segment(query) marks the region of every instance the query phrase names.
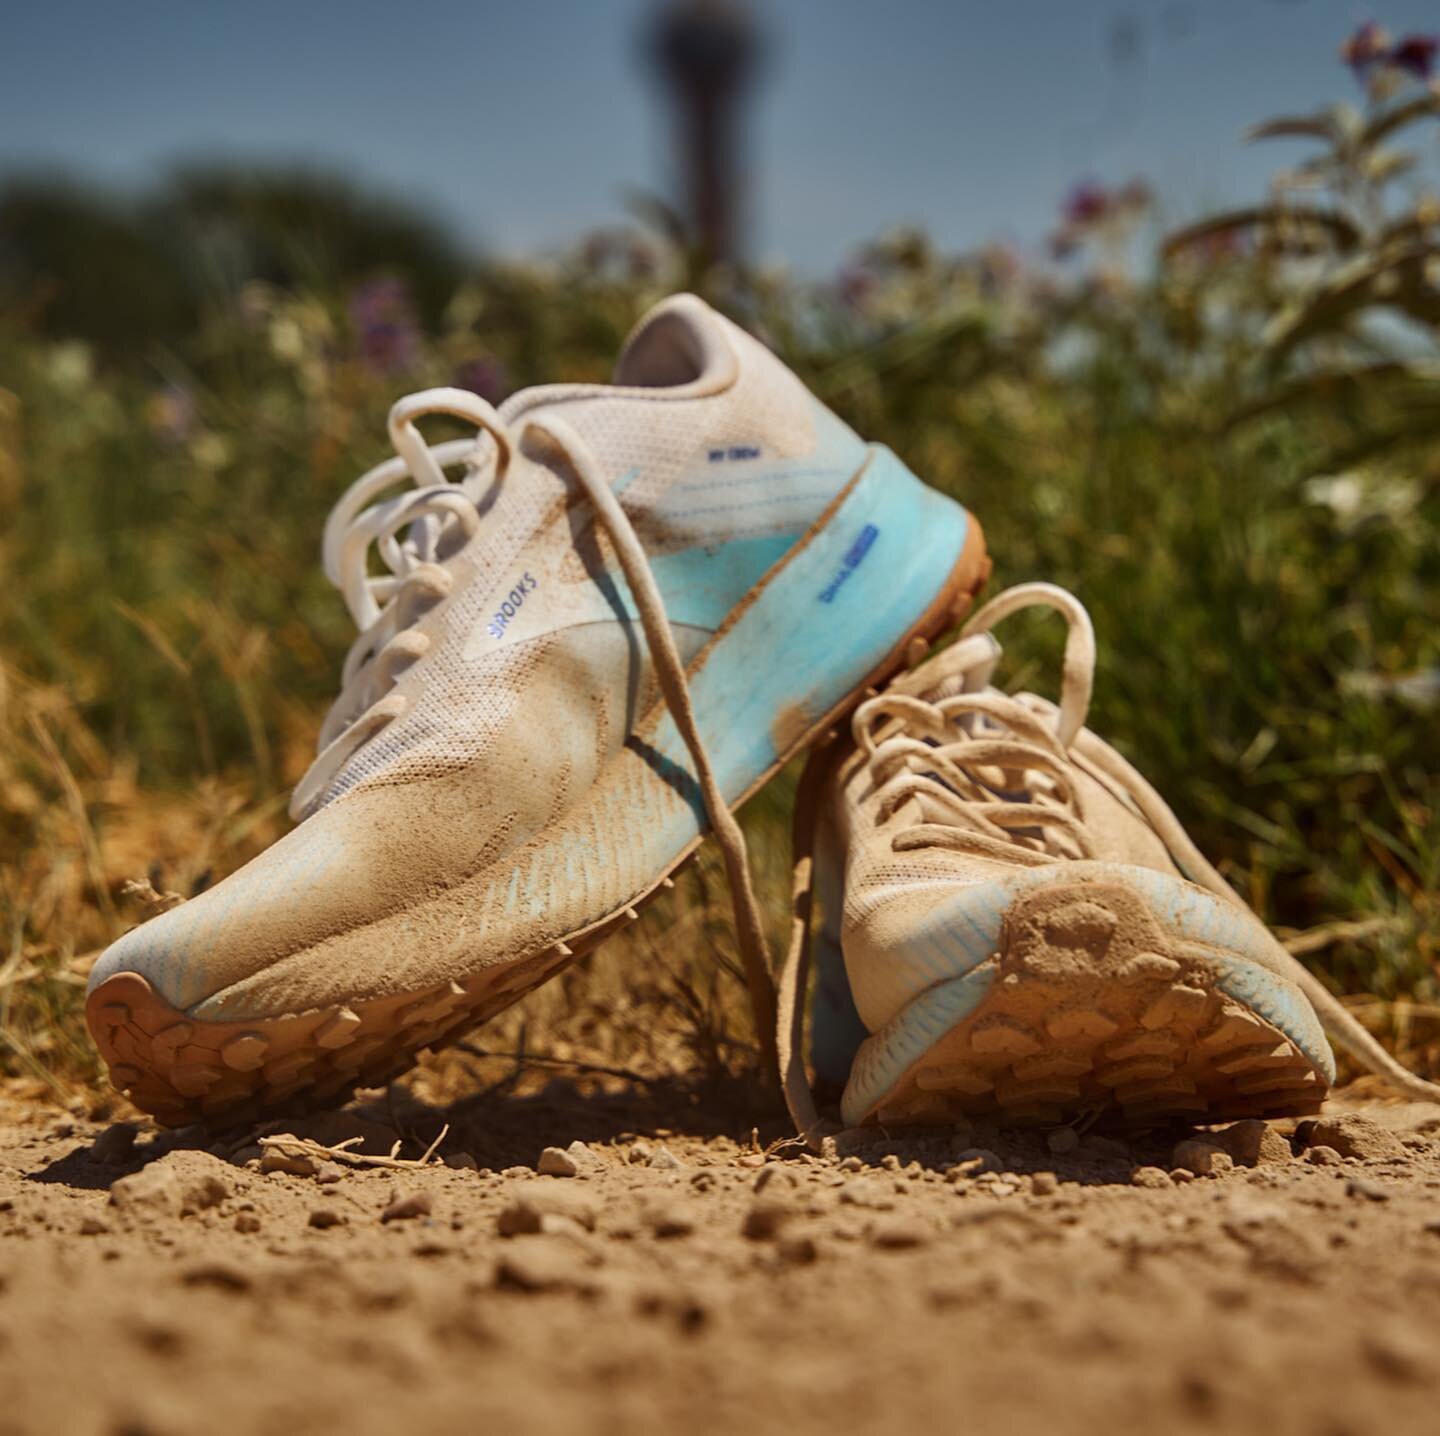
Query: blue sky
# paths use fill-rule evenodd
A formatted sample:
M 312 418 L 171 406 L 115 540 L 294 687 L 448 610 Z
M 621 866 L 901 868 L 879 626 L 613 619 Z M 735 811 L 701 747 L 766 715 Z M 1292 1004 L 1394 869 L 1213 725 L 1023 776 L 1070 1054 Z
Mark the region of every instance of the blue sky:
M 439 211 L 468 243 L 504 252 L 554 249 L 585 229 L 619 220 L 627 186 L 668 191 L 671 165 L 664 111 L 637 58 L 636 35 L 652 6 L 645 0 L 466 0 L 242 0 L 52 0 L 7 4 L 0 60 L 0 169 L 56 169 L 124 185 L 150 180 L 176 159 L 219 156 L 311 161 L 337 167 Z M 1238 133 L 1255 119 L 1356 93 L 1335 52 L 1357 22 L 1374 17 L 1397 32 L 1440 28 L 1440 11 L 1419 0 L 1121 0 L 752 0 L 772 39 L 770 62 L 750 108 L 751 252 L 814 274 L 832 269 L 855 243 L 898 222 L 920 222 L 951 248 L 996 239 L 1036 245 L 1050 228 L 1061 196 L 1076 180 L 1148 178 L 1177 220 L 1227 200 L 1256 195 L 1283 151 L 1241 148 Z

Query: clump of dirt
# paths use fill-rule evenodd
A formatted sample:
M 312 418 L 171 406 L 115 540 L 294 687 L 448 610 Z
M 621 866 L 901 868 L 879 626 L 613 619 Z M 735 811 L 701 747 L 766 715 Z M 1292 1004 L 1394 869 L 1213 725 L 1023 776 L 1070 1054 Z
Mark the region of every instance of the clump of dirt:
M 779 1127 L 735 1128 L 735 1102 L 653 1089 L 637 1098 L 554 1081 L 540 1091 L 434 1107 L 396 1088 L 333 1114 L 222 1137 L 16 1111 L 0 1132 L 0 1432 L 191 1433 L 203 1423 L 231 1432 L 558 1431 L 827 1433 L 936 1424 L 1021 1432 L 1429 1433 L 1440 1388 L 1440 1116 L 1430 1106 L 1334 1103 L 1314 1121 L 1157 1132 L 1134 1141 L 1075 1131 L 854 1131 L 821 1155 L 762 1145 Z

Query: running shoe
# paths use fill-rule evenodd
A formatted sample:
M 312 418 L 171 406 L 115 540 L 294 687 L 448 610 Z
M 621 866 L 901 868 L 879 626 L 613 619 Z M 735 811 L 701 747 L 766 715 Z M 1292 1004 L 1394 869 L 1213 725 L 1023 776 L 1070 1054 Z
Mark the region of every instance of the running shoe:
M 292 832 L 216 887 L 127 933 L 101 956 L 92 973 L 86 1016 L 115 1084 L 164 1123 L 241 1121 L 284 1106 L 333 1102 L 403 1071 L 422 1049 L 447 1042 L 515 1001 L 628 920 L 711 831 L 724 848 L 756 1010 L 773 1034 L 773 992 L 734 808 L 904 659 L 909 643 L 953 624 L 988 571 L 981 530 L 959 504 L 922 484 L 888 449 L 865 444 L 761 344 L 691 295 L 661 303 L 627 340 L 610 385 L 553 385 L 520 392 L 497 409 L 469 392 L 440 388 L 397 402 L 388 420 L 396 456 L 363 475 L 340 500 L 324 532 L 323 563 L 359 628 L 312 767 L 294 792 Z M 432 415 L 473 427 L 473 436 L 429 444 L 416 425 Z
M 1128 761 L 1084 726 L 1091 696 L 1096 640 L 1081 602 L 1058 586 L 1035 583 L 1013 588 L 984 605 L 949 649 L 898 678 L 853 715 L 854 748 L 817 749 L 800 787 L 797 931 L 781 986 L 780 1043 L 792 1113 L 807 1136 L 823 1132 L 801 1063 L 800 1016 L 808 963 L 810 907 L 822 908 L 811 1051 L 818 1089 L 839 1093 L 843 1125 L 989 1119 L 1001 1124 L 1060 1124 L 1083 1116 L 1119 1126 L 1145 1126 L 1176 1117 L 1201 1122 L 1314 1113 L 1336 1075 L 1322 1023 L 1365 1064 L 1413 1095 L 1434 1101 L 1440 1089 L 1405 1072 L 1276 939 L 1194 846 L 1168 806 Z M 1005 693 L 989 682 L 1002 655 L 990 627 L 1020 609 L 1058 609 L 1068 624 L 1058 706 L 1032 693 Z

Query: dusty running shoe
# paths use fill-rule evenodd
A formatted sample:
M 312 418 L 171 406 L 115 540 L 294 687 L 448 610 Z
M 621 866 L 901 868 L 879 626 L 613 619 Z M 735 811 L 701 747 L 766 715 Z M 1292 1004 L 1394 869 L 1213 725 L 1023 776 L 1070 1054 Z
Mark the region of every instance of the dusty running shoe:
M 780 1043 L 792 1113 L 807 1136 L 822 1131 L 800 1061 L 800 1008 L 808 963 L 808 916 L 812 898 L 822 905 L 811 1056 L 819 1085 L 840 1090 L 842 1122 L 946 1122 L 962 1117 L 1047 1125 L 1094 1113 L 1118 1125 L 1142 1125 L 1174 1116 L 1200 1122 L 1313 1113 L 1335 1077 L 1335 1064 L 1320 1021 L 1367 1065 L 1415 1095 L 1435 1101 L 1440 1090 L 1403 1070 L 1275 939 L 1197 850 L 1165 803 L 1127 761 L 1085 727 L 1096 657 L 1090 618 L 1076 598 L 1051 584 L 1027 584 L 997 596 L 969 621 L 957 643 L 862 704 L 852 718 L 856 747 L 828 759 L 818 750 L 801 784 L 797 935 L 781 983 Z M 1057 608 L 1069 624 L 1059 704 L 989 686 L 1001 652 L 989 629 L 1012 612 L 1035 604 Z
M 211 890 L 130 932 L 103 953 L 92 974 L 86 1016 L 116 1085 L 165 1123 L 242 1119 L 285 1104 L 333 1101 L 403 1070 L 421 1049 L 447 1041 L 516 1000 L 630 917 L 712 829 L 722 841 L 758 1012 L 772 995 L 734 807 L 903 658 L 908 643 L 954 622 L 987 572 L 981 531 L 959 505 L 923 485 L 886 449 L 865 445 L 761 345 L 692 296 L 664 302 L 630 336 L 611 385 L 551 386 L 520 392 L 497 410 L 462 390 L 436 390 L 399 402 L 389 416 L 396 456 L 356 481 L 326 525 L 323 560 L 359 627 L 314 765 L 294 793 L 295 831 Z M 433 413 L 467 421 L 477 436 L 428 446 L 415 421 Z M 372 576 L 372 545 L 388 573 Z

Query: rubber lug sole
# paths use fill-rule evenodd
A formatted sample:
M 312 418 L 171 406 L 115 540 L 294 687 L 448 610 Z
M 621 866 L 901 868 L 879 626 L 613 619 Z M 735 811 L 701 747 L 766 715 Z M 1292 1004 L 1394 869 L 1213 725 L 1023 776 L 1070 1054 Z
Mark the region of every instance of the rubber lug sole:
M 1324 1075 L 1283 1031 L 1223 990 L 1226 958 L 1211 948 L 1169 937 L 1137 898 L 1121 885 L 1054 885 L 1017 900 L 1004 919 L 999 952 L 972 971 L 920 994 L 894 1022 L 861 1045 L 850 1086 L 876 1085 L 875 1065 L 893 1042 L 895 1024 L 946 1011 L 964 1013 L 862 1112 L 847 1112 L 847 1119 L 885 1124 L 946 1124 L 979 1118 L 1005 1125 L 1059 1125 L 1085 1116 L 1107 1127 L 1140 1128 L 1179 1118 L 1195 1124 L 1317 1112 L 1329 1086 Z
M 445 1046 L 490 1019 L 597 946 L 662 891 L 699 848 L 699 837 L 643 892 L 594 923 L 537 952 L 488 968 L 464 981 L 346 1005 L 234 1022 L 204 1022 L 173 1006 L 139 973 L 118 973 L 99 984 L 87 999 L 86 1020 L 115 1086 L 164 1125 L 237 1125 L 273 1114 L 340 1104 L 357 1088 L 382 1085 L 412 1067 L 421 1052 Z M 986 581 L 991 567 L 980 526 L 972 515 L 960 557 L 940 592 L 880 665 L 854 688 L 846 699 L 801 733 L 731 808 L 738 808 L 798 753 L 836 728 L 874 685 L 882 684 L 919 649 L 960 622 Z

